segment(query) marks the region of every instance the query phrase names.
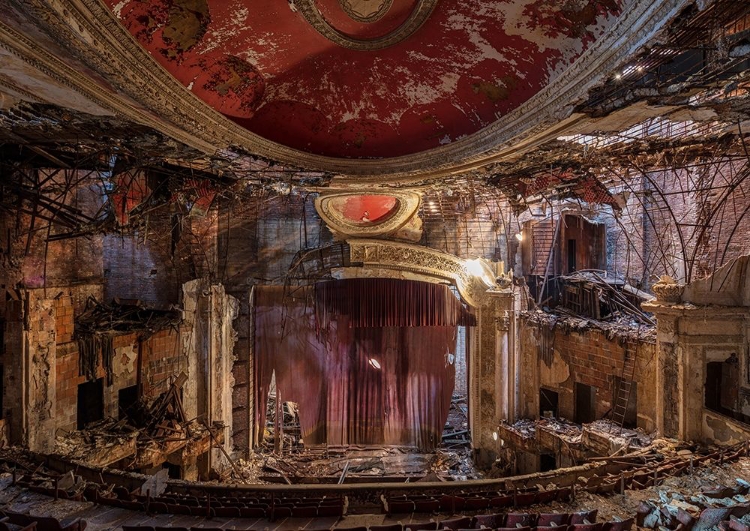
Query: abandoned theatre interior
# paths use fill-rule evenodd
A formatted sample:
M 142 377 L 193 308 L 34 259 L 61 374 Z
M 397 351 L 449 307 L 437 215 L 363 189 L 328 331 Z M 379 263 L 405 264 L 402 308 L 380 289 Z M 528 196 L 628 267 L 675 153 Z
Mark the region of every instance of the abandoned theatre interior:
M 750 530 L 750 1 L 730 0 L 3 0 L 0 11 L 0 529 L 208 529 L 393 531 L 500 529 L 581 531 L 676 530 Z

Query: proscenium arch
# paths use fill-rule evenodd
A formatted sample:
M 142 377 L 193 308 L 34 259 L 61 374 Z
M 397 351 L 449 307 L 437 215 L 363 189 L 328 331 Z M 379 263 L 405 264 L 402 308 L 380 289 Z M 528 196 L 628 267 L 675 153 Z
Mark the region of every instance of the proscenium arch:
M 487 292 L 496 287 L 494 272 L 486 262 L 465 260 L 454 255 L 422 246 L 398 242 L 372 239 L 351 239 L 347 241 L 350 252 L 350 262 L 352 266 L 359 266 L 367 270 L 395 270 L 413 273 L 436 282 L 449 282 L 454 285 L 465 302 L 476 309 L 480 307 L 487 301 Z

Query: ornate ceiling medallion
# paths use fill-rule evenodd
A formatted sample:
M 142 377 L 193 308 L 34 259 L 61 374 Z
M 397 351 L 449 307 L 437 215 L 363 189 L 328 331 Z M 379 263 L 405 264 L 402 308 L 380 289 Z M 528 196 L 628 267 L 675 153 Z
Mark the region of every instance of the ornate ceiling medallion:
M 324 193 L 315 200 L 315 208 L 336 238 L 343 239 L 354 237 L 365 237 L 369 238 L 390 237 L 411 240 L 421 238 L 421 222 L 417 216 L 421 200 L 420 194 L 405 191 L 381 192 L 367 191 L 369 192 L 346 192 Z
M 345 34 L 333 27 L 323 16 L 315 4 L 315 0 L 295 0 L 294 5 L 301 14 L 314 29 L 331 41 L 345 48 L 361 51 L 370 51 L 383 49 L 402 42 L 417 31 L 426 21 L 432 13 L 439 0 L 420 0 L 406 21 L 395 30 L 383 36 L 370 39 L 358 39 Z M 362 6 L 384 2 L 380 8 L 387 12 L 390 6 L 391 0 L 339 0 L 342 7 L 346 3 Z M 372 7 L 366 7 L 365 11 L 370 11 Z M 370 23 L 376 19 L 369 19 Z
M 340 7 L 346 12 L 348 16 L 356 21 L 363 23 L 372 23 L 379 20 L 389 11 L 393 4 L 393 0 L 339 0 Z

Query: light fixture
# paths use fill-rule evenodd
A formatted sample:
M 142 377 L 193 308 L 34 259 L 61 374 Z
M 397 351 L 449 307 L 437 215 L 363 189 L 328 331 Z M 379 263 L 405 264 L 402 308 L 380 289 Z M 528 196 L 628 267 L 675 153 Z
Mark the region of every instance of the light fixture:
M 371 366 L 376 369 L 380 370 L 381 368 L 379 361 L 373 358 L 370 358 L 368 361 Z
M 515 238 L 520 242 L 521 241 L 523 241 L 523 234 L 519 232 L 515 234 Z
M 478 258 L 470 260 L 464 260 L 464 267 L 469 274 L 482 280 L 483 283 L 489 287 L 493 287 L 496 284 L 494 276 L 491 274 L 492 270 L 486 262 L 481 258 Z
M 495 432 L 493 432 L 492 437 L 493 435 L 493 440 L 496 441 L 498 440 L 498 434 L 495 430 Z

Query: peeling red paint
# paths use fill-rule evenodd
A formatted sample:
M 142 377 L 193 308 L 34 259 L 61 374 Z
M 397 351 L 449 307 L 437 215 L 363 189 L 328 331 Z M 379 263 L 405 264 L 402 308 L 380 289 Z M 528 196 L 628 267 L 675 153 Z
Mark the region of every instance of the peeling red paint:
M 489 0 L 441 1 L 422 28 L 400 44 L 374 52 L 348 50 L 329 42 L 283 1 L 206 0 L 210 13 L 205 33 L 196 40 L 182 39 L 188 47 L 172 50 L 175 44 L 163 35 L 174 19 L 174 7 L 200 0 L 161 0 L 149 3 L 132 0 L 105 0 L 124 24 L 166 69 L 205 101 L 251 131 L 279 143 L 308 152 L 337 157 L 370 158 L 400 156 L 431 149 L 479 131 L 525 102 L 578 57 L 583 50 L 608 29 L 620 11 L 620 0 L 585 0 L 579 3 L 544 0 Z M 351 35 L 367 39 L 390 32 L 407 18 L 417 0 L 395 0 L 391 9 L 383 18 L 371 24 L 356 22 L 342 10 L 337 0 L 317 0 L 317 5 L 330 24 Z M 189 28 L 199 27 L 191 24 L 182 27 L 186 36 Z
M 252 65 L 238 57 L 227 55 L 225 56 L 200 58 L 190 65 L 191 69 L 197 67 L 198 72 L 193 82 L 193 92 L 204 100 L 211 102 L 215 109 L 232 118 L 251 118 L 261 102 L 265 88 L 265 83 L 259 72 Z
M 115 190 L 110 195 L 110 199 L 112 206 L 112 210 L 119 226 L 125 226 L 129 224 L 129 215 L 136 208 L 148 197 L 151 192 L 146 175 L 143 171 L 128 172 L 121 173 L 114 178 L 115 186 Z
M 339 211 L 342 216 L 352 223 L 375 223 L 384 221 L 394 213 L 398 206 L 398 201 L 395 197 L 384 195 L 360 195 L 356 196 L 348 196 L 340 198 L 333 198 L 331 201 L 331 207 Z

